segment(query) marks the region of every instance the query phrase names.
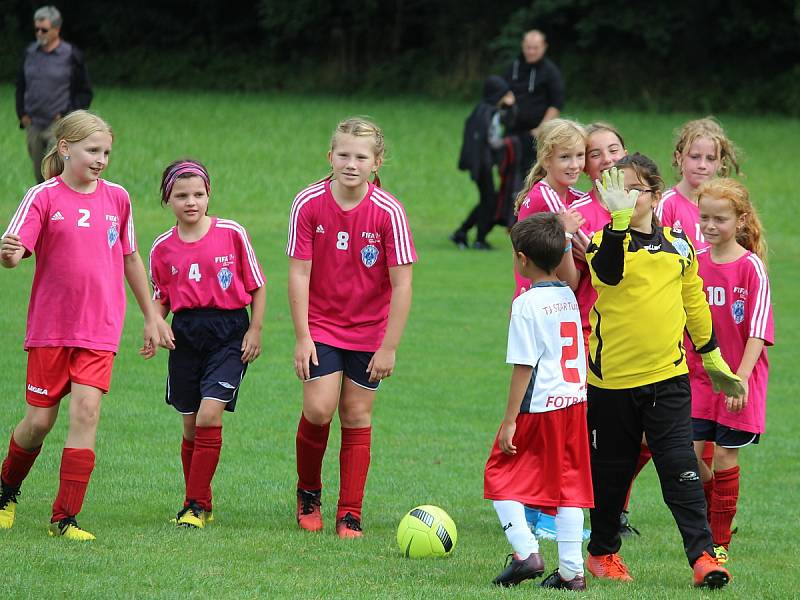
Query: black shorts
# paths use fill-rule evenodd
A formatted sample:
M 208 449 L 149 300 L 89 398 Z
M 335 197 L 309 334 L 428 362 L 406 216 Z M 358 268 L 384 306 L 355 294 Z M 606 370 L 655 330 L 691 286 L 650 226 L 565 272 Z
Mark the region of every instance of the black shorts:
M 357 385 L 370 390 L 377 390 L 380 382 L 370 382 L 367 368 L 375 352 L 347 350 L 321 343 L 315 342 L 317 358 L 320 365 L 316 366 L 310 361 L 310 376 L 308 381 L 333 373 L 340 371 Z
M 704 419 L 692 418 L 693 438 L 694 441 L 710 441 L 719 446 L 730 449 L 743 447 L 752 444 L 758 444 L 760 440 L 760 434 L 735 429 L 719 424 L 714 421 Z
M 249 318 L 246 310 L 192 309 L 177 312 L 172 319 L 172 329 L 175 336 L 175 349 L 170 351 L 165 401 L 182 414 L 192 414 L 198 412 L 202 398 L 213 399 L 225 403 L 225 411 L 234 411 L 240 384 L 248 367 L 241 359 L 243 338 L 249 327 Z

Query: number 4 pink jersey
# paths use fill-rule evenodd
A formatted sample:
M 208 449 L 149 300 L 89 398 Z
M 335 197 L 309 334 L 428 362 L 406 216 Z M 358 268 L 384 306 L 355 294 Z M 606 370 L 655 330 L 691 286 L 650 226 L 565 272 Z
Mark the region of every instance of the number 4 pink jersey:
M 719 264 L 712 262 L 709 249 L 697 253 L 699 273 L 703 281 L 712 316 L 714 331 L 723 357 L 735 373 L 738 368 L 748 339 L 752 337 L 764 340 L 767 347 L 774 344 L 774 329 L 769 282 L 764 264 L 756 255 L 749 252 L 732 263 Z M 707 376 L 703 370 L 698 356 L 693 352 L 688 356 L 693 363 L 692 400 L 692 415 L 696 418 L 708 419 L 729 427 L 755 433 L 764 432 L 768 375 L 768 361 L 765 347 L 758 359 L 749 380 L 747 405 L 740 413 L 731 413 L 725 408 L 723 395 L 713 393 Z
M 3 237 L 9 234 L 19 235 L 25 248 L 25 256 L 36 254 L 36 265 L 29 306 L 25 347 L 78 347 L 96 350 L 117 351 L 124 320 L 126 305 L 123 257 L 134 252 L 136 245 L 130 198 L 122 186 L 100 179 L 94 192 L 83 194 L 70 189 L 59 176 L 30 189 L 24 197 Z
M 679 192 L 675 186 L 664 193 L 655 210 L 656 215 L 662 226 L 675 229 L 679 229 L 686 233 L 695 249 L 700 250 L 709 246 L 700 230 L 698 206 Z
M 312 262 L 309 296 L 308 322 L 313 341 L 349 350 L 376 351 L 380 346 L 386 329 L 392 292 L 388 268 L 416 262 L 417 258 L 404 209 L 400 202 L 383 190 L 370 183 L 365 196 L 355 208 L 345 211 L 335 202 L 330 189 L 330 180 L 310 185 L 296 196 L 291 209 L 286 253 L 289 257 Z
M 235 221 L 213 217 L 210 229 L 202 239 L 194 242 L 182 242 L 175 226 L 155 239 L 150 255 L 150 275 L 154 290 L 154 298 L 169 306 L 173 313 L 184 309 L 203 308 L 215 308 L 225 310 L 235 310 L 249 305 L 252 299 L 250 293 L 266 284 L 255 253 L 245 229 Z

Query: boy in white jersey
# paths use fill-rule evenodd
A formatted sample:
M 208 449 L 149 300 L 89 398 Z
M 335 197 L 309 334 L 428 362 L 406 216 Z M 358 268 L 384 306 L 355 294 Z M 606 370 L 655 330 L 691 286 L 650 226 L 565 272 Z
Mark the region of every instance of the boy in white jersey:
M 485 468 L 484 497 L 492 500 L 513 551 L 504 571 L 492 582 L 506 587 L 543 575 L 544 564 L 536 538 L 526 524 L 525 505 L 556 509 L 556 536 L 559 554 L 559 567 L 541 583 L 543 587 L 585 591 L 581 547 L 584 509 L 593 507 L 586 414 L 586 359 L 577 300 L 567 284 L 558 280 L 555 272 L 565 253 L 572 249 L 558 216 L 543 211 L 518 222 L 511 231 L 516 271 L 532 283 L 531 288 L 513 301 L 506 362 L 514 365 L 506 412 Z

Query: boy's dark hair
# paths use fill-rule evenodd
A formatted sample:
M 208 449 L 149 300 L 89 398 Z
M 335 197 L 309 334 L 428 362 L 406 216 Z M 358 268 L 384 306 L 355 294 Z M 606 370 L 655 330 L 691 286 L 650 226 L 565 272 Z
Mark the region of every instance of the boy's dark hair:
M 563 259 L 566 242 L 564 227 L 557 215 L 547 212 L 542 212 L 530 216 L 516 223 L 512 228 L 510 234 L 513 248 L 515 252 L 521 252 L 527 257 L 539 268 L 548 274 L 552 274 Z

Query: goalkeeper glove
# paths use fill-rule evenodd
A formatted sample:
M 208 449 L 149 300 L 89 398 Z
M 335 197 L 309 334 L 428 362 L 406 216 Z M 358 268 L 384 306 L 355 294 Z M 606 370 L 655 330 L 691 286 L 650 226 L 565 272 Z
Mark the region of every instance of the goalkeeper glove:
M 703 366 L 711 381 L 714 392 L 721 392 L 730 397 L 740 397 L 744 395 L 745 391 L 740 378 L 732 372 L 722 356 L 718 347 L 713 350 L 701 355 Z
M 635 205 L 640 192 L 636 190 L 625 191 L 624 184 L 624 171 L 613 167 L 602 173 L 602 182 L 595 179 L 595 185 L 602 200 L 608 208 L 612 218 L 611 229 L 617 231 L 624 231 L 628 229 Z

